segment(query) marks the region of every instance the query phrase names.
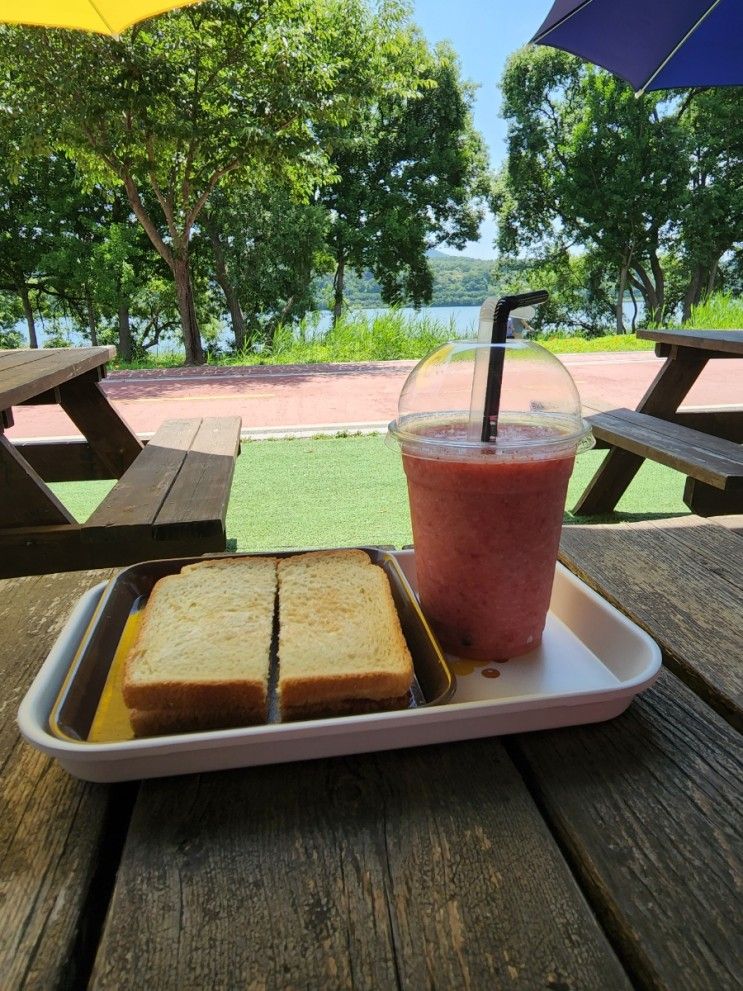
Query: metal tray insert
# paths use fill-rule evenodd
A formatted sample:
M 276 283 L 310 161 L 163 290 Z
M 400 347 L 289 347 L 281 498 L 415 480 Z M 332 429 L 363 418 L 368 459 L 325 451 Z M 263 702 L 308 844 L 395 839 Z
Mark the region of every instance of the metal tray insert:
M 238 557 L 250 555 L 206 555 L 198 557 L 147 562 L 128 567 L 112 580 L 103 595 L 64 680 L 49 719 L 50 730 L 57 738 L 82 744 L 125 741 L 133 738 L 121 692 L 121 681 L 124 659 L 133 640 L 148 596 L 159 579 L 179 572 L 183 566 L 211 557 Z M 405 638 L 413 660 L 415 676 L 407 708 L 419 708 L 440 704 L 450 699 L 455 689 L 454 678 L 447 666 L 444 656 L 421 611 L 416 597 L 394 556 L 382 548 L 362 548 L 386 573 Z M 274 677 L 269 682 L 269 723 L 280 722 L 273 690 Z M 286 557 L 303 551 L 268 553 L 262 556 Z M 271 669 L 275 672 L 276 660 L 273 656 Z

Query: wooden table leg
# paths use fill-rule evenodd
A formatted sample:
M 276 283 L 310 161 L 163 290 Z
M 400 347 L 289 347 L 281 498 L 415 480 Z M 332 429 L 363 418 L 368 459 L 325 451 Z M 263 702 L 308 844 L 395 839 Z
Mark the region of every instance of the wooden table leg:
M 575 506 L 573 511 L 575 515 L 589 516 L 603 514 L 613 511 L 617 503 L 635 476 L 645 459 L 639 455 L 616 447 L 612 447 Z
M 702 352 L 678 348 L 665 362 L 637 406 L 636 411 L 670 420 L 706 365 L 710 357 Z
M 684 504 L 688 506 L 690 510 L 700 516 L 705 517 L 724 515 L 743 514 L 743 492 L 740 488 L 729 491 L 723 491 L 691 477 L 687 477 L 684 490 L 683 499 Z
M 98 459 L 109 469 L 113 478 L 120 478 L 142 450 L 143 445 L 108 400 L 93 376 L 83 376 L 59 387 L 60 395 L 60 405 L 86 438 Z
M 666 360 L 637 407 L 637 411 L 671 421 L 676 411 L 710 358 L 702 352 L 695 352 L 690 349 L 677 348 Z M 645 459 L 640 456 L 617 447 L 612 447 L 573 510 L 576 515 L 597 515 L 612 512 L 638 471 Z
M 0 434 L 0 486 L 3 492 L 3 500 L 0 526 L 5 527 L 38 526 L 61 524 L 76 524 L 74 519 L 41 478 L 16 450 L 14 446 L 4 435 Z

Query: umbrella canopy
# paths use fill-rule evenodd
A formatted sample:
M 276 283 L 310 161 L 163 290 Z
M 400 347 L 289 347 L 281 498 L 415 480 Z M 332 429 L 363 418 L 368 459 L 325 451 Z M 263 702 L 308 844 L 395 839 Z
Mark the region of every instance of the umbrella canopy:
M 647 90 L 683 87 L 699 87 L 743 84 L 743 2 L 739 0 L 556 0 L 547 17 L 531 41 L 565 50 L 604 67 L 631 84 L 639 94 Z
M 187 6 L 198 0 L 130 0 L 122 4 L 121 0 L 0 0 L 0 22 L 35 26 L 56 27 L 83 30 L 116 36 L 137 22 L 179 7 Z

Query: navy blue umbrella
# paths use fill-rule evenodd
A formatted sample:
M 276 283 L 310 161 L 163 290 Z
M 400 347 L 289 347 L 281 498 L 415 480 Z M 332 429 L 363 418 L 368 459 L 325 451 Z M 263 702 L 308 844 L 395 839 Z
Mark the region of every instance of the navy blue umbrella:
M 557 0 L 532 41 L 565 50 L 604 67 L 631 84 L 637 92 L 670 88 L 719 86 L 743 84 L 743 0 Z

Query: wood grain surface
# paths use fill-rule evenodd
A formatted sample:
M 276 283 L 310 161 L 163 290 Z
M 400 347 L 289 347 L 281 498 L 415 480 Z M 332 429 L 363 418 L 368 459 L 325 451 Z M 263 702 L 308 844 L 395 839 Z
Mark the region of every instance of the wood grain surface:
M 650 520 L 639 523 L 564 527 L 560 553 L 562 562 L 647 631 L 664 647 L 664 659 L 670 668 L 739 730 L 743 727 L 743 669 L 741 665 L 743 638 L 743 539 L 732 530 L 694 516 L 663 520 Z
M 133 463 L 89 518 L 86 524 L 87 534 L 96 540 L 104 537 L 106 528 L 111 528 L 114 536 L 119 527 L 133 528 L 140 526 L 149 534 L 160 509 L 183 464 L 201 423 L 201 418 L 168 420 L 164 422 Z
M 628 989 L 629 984 L 519 776 L 499 742 L 492 740 L 143 783 L 137 803 L 91 983 L 93 989 L 289 989 L 465 989 Z
M 120 800 L 125 790 L 80 783 L 20 739 L 15 720 L 19 703 L 81 593 L 112 574 L 98 571 L 0 581 L 0 715 L 0 980 L 3 991 L 14 989 L 78 988 L 81 973 L 87 973 L 91 948 L 85 942 L 96 939 L 95 914 L 101 910 L 95 889 L 106 892 L 102 874 L 113 831 L 106 828 L 107 821 L 127 822 Z
M 187 536 L 201 526 L 204 533 L 213 529 L 224 531 L 225 522 L 236 458 L 240 452 L 241 417 L 209 417 L 203 419 L 182 467 L 157 516 L 155 530 L 159 538 L 174 538 L 180 535 Z
M 97 456 L 106 466 L 113 478 L 120 478 L 142 452 L 143 445 L 114 407 L 93 377 L 89 375 L 68 382 L 60 386 L 60 405 L 90 444 Z
M 0 486 L 2 486 L 2 497 L 0 501 L 0 528 L 30 525 L 52 525 L 74 523 L 74 519 L 66 508 L 31 466 L 26 462 L 13 445 L 4 435 L 0 434 Z
M 743 330 L 724 331 L 704 330 L 647 330 L 643 329 L 637 331 L 637 338 L 654 341 L 664 345 L 677 346 L 722 352 L 731 357 L 743 356 Z
M 654 687 L 636 700 L 623 717 L 602 725 L 513 737 L 510 745 L 561 840 L 575 871 L 638 986 L 653 989 L 712 991 L 740 988 L 740 922 L 743 917 L 743 744 L 740 735 L 672 675 L 665 671 Z
M 743 489 L 743 448 L 737 443 L 709 435 L 682 425 L 626 409 L 617 409 L 591 416 L 590 422 L 595 434 L 603 440 L 645 458 L 649 458 L 722 489 L 732 485 Z
M 21 403 L 90 371 L 101 368 L 101 374 L 106 363 L 115 357 L 116 349 L 110 345 L 101 347 L 0 351 L 0 409 Z

